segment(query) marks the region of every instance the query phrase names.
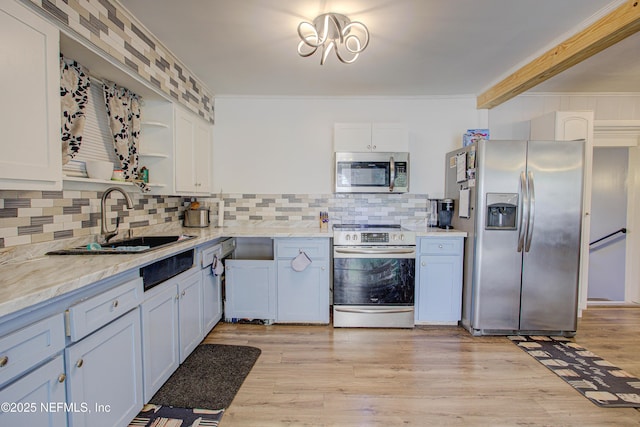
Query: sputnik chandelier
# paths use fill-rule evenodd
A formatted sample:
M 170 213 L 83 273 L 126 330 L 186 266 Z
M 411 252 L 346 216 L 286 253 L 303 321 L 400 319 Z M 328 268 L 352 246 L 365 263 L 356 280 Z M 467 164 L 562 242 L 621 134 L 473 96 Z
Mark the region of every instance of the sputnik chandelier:
M 305 57 L 311 56 L 322 46 L 322 54 L 320 64 L 323 65 L 331 51 L 334 50 L 339 60 L 343 63 L 349 64 L 355 62 L 361 52 L 365 50 L 369 42 L 369 33 L 367 27 L 359 22 L 351 22 L 347 16 L 336 13 L 328 13 L 317 16 L 312 22 L 300 22 L 297 32 L 301 39 L 298 45 L 298 52 L 300 56 Z

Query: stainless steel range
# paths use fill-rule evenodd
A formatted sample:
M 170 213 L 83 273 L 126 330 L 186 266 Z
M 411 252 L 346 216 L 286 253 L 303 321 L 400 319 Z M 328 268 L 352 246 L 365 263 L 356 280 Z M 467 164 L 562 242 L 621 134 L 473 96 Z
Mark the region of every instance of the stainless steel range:
M 370 225 L 336 224 L 333 228 L 334 245 L 333 304 L 333 327 L 373 327 L 410 328 L 414 326 L 414 310 L 416 241 L 415 232 L 403 229 L 398 225 Z

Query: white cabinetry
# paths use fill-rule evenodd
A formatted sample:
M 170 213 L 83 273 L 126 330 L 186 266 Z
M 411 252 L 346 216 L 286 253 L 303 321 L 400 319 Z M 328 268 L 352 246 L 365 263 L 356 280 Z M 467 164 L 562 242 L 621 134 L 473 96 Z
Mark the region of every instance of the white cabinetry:
M 144 403 L 148 402 L 162 385 L 178 367 L 180 362 L 179 356 L 178 302 L 179 297 L 175 283 L 168 283 L 156 287 L 146 293 L 144 302 L 141 306 L 142 323 L 144 396 Z
M 148 402 L 162 385 L 195 348 L 201 341 L 203 337 L 203 319 L 201 273 L 200 269 L 191 269 L 153 288 L 145 293 L 145 299 L 141 306 L 142 319 L 144 382 L 144 402 Z
M 64 366 L 62 352 L 65 344 L 63 314 L 58 314 L 29 325 L 0 338 L 0 384 L 8 384 L 0 390 L 0 401 L 16 406 L 0 411 L 0 425 L 13 426 L 26 425 L 56 427 L 66 426 L 66 412 L 46 411 L 41 406 L 50 403 L 64 403 L 66 399 Z
M 68 348 L 66 352 L 66 361 L 68 380 L 68 402 L 78 405 L 84 402 L 91 411 L 73 411 L 68 414 L 71 427 L 110 427 L 127 426 L 143 406 L 142 381 L 142 369 L 139 308 L 136 308 L 128 313 Z
M 57 29 L 16 1 L 6 0 L 0 7 L 0 90 L 2 97 L 0 104 L 0 125 L 2 133 L 0 164 L 0 189 L 37 190 L 60 190 L 62 186 L 62 160 L 61 156 L 59 34 Z
M 222 315 L 221 282 L 220 278 L 214 275 L 210 267 L 208 267 L 201 270 L 202 279 L 203 307 L 203 335 L 205 336 L 221 319 Z
M 463 245 L 464 241 L 462 237 L 449 238 L 431 237 L 420 237 L 418 241 L 418 262 L 416 276 L 416 324 L 457 324 L 461 318 Z
M 126 426 L 142 407 L 142 366 L 140 316 L 138 307 L 142 300 L 143 287 L 142 279 L 138 277 L 97 295 L 84 299 L 73 305 L 67 311 L 68 328 L 70 339 L 74 343 L 66 348 L 65 353 L 66 372 L 68 377 L 67 392 L 68 402 L 77 405 L 86 404 L 91 411 L 69 411 L 69 422 L 72 427 L 87 426 Z
M 330 311 L 329 302 L 330 277 L 329 272 L 329 243 L 327 239 L 284 238 L 276 240 L 277 280 L 277 311 L 276 322 L 283 323 L 287 322 L 328 324 Z M 312 262 L 304 271 L 295 271 L 292 267 L 292 260 L 299 256 L 303 251 Z
M 407 126 L 400 123 L 336 123 L 334 126 L 334 151 L 339 152 L 409 152 Z
M 258 319 L 272 321 L 276 318 L 276 274 L 273 260 L 244 260 L 229 259 L 226 261 L 225 314 L 226 320 L 241 319 Z
M 584 161 L 585 169 L 583 188 L 583 217 L 581 235 L 580 272 L 579 279 L 579 310 L 587 309 L 590 227 L 590 219 L 592 184 L 592 169 L 594 124 L 594 111 L 555 111 L 533 119 L 530 124 L 530 140 L 575 140 L 582 139 L 586 140 Z
M 67 417 L 63 407 L 57 406 L 66 402 L 64 364 L 62 354 L 58 356 L 0 391 L 0 400 L 16 406 L 14 408 L 8 407 L 9 411 L 0 411 L 0 426 L 26 426 L 63 427 L 67 425 Z
M 211 188 L 212 136 L 211 125 L 195 115 L 175 106 L 175 128 L 174 133 L 175 155 L 175 191 L 180 194 L 209 194 Z
M 184 362 L 187 357 L 197 346 L 201 341 L 203 337 L 203 316 L 202 297 L 201 274 L 200 270 L 196 269 L 180 279 L 178 283 L 179 305 L 179 321 L 180 363 Z

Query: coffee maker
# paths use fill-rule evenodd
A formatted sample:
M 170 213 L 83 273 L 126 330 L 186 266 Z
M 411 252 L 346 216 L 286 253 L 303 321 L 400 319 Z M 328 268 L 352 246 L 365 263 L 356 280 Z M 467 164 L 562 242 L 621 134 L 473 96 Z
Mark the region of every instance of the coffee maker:
M 444 229 L 451 229 L 454 227 L 451 225 L 454 211 L 454 203 L 453 199 L 442 199 L 438 201 L 438 227 Z

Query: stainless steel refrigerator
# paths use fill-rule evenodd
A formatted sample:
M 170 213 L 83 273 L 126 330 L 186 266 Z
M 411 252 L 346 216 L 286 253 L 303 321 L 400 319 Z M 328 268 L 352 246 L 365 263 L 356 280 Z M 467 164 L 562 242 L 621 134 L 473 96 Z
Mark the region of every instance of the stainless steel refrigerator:
M 502 141 L 492 140 L 478 142 L 447 154 L 445 197 L 454 199 L 453 227 L 468 232 L 465 248 L 462 325 L 474 335 L 490 335 L 539 333 L 573 336 L 577 327 L 578 287 L 582 210 L 585 141 Z

